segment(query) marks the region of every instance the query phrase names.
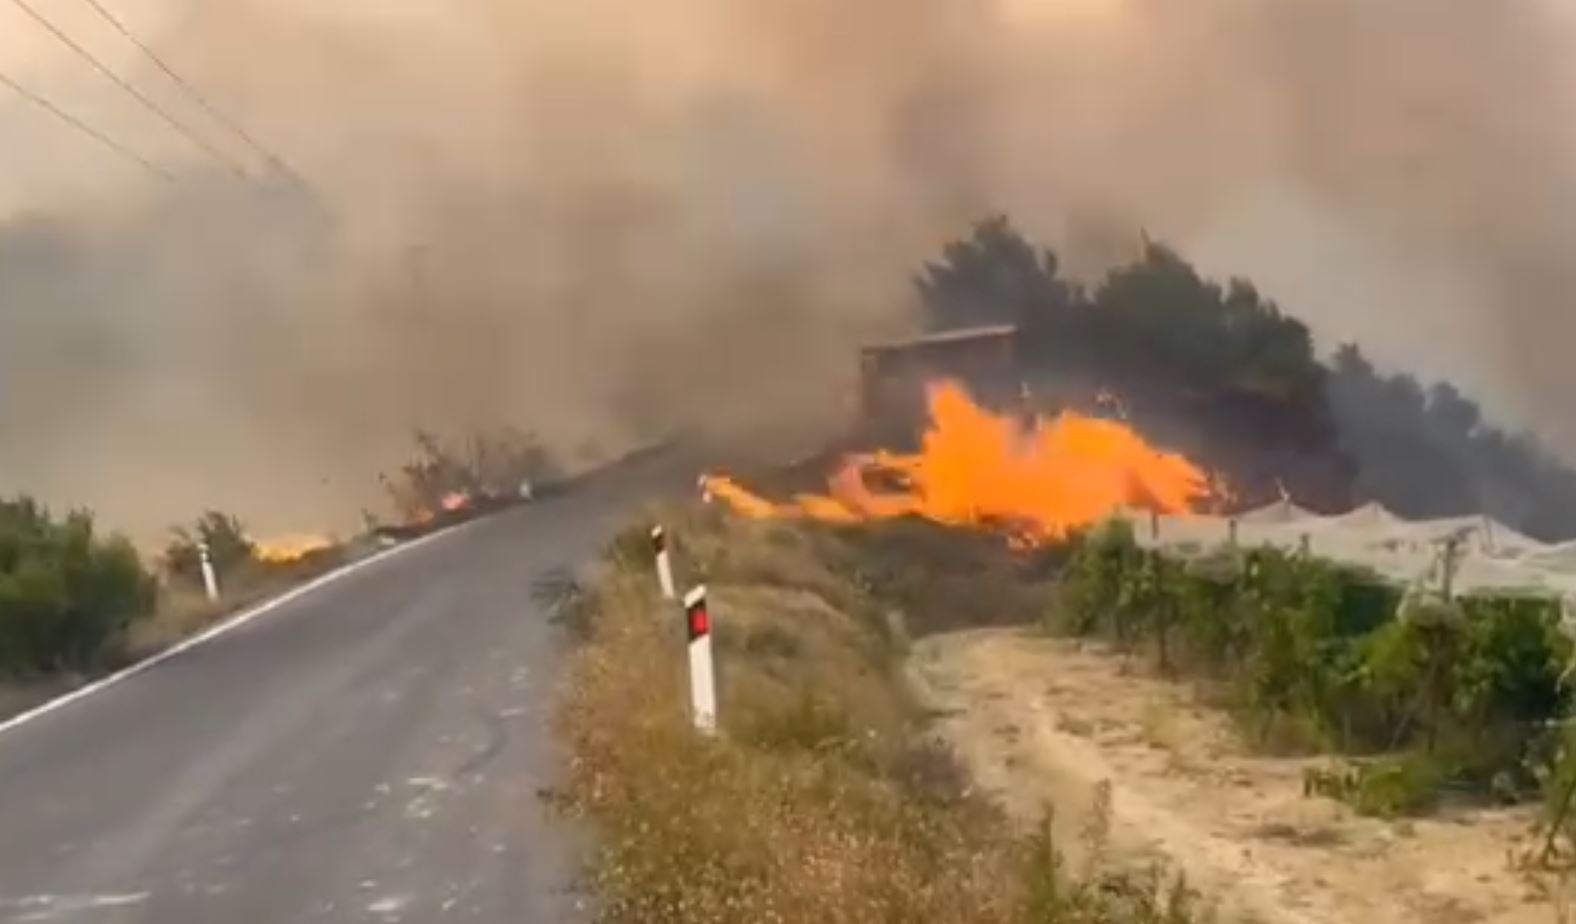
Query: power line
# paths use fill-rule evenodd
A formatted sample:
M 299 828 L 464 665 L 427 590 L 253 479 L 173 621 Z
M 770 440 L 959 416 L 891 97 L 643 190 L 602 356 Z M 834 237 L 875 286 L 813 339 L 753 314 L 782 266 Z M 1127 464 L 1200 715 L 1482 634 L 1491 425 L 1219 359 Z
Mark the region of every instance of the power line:
M 269 162 L 290 172 L 281 158 L 265 147 L 233 119 L 229 118 L 206 98 L 199 90 L 167 64 L 164 60 L 97 0 L 84 0 L 102 19 L 132 44 L 216 122 L 229 130 Z
M 96 129 L 59 107 L 49 100 L 20 84 L 4 73 L 0 71 L 0 82 L 22 97 L 50 113 L 63 122 L 97 141 L 110 150 L 168 181 L 174 178 L 172 174 L 103 132 Z
M 11 0 L 14 4 L 99 72 L 193 144 L 203 150 L 215 159 L 227 165 L 238 175 L 246 176 L 244 168 L 232 158 L 200 137 L 137 89 L 110 69 L 24 0 Z

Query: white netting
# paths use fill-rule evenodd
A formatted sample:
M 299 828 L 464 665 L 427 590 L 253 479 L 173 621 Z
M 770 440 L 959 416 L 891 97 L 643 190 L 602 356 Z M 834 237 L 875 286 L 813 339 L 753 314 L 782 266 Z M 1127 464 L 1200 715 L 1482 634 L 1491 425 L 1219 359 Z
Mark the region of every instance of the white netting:
M 1154 516 L 1144 510 L 1124 513 L 1140 543 L 1183 556 L 1202 554 L 1233 541 L 1240 547 L 1275 546 L 1292 552 L 1305 547 L 1311 554 L 1336 561 L 1365 566 L 1397 582 L 1410 585 L 1436 582 L 1445 544 L 1454 537 L 1458 544 L 1455 586 L 1462 591 L 1502 589 L 1552 594 L 1576 601 L 1576 542 L 1552 545 L 1534 540 L 1491 518 L 1477 516 L 1410 522 L 1373 503 L 1339 516 L 1319 516 L 1285 501 L 1233 516 L 1185 515 Z

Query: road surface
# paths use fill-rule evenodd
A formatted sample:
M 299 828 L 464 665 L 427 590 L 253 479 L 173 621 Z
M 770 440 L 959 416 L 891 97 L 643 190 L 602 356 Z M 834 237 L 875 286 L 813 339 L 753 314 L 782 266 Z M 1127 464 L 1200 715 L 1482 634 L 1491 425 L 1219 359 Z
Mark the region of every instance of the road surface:
M 565 640 L 532 597 L 533 582 L 548 570 L 582 561 L 640 500 L 685 480 L 665 461 L 475 524 L 340 579 L 249 624 L 86 699 L 0 734 L 0 921 L 177 924 L 272 924 L 276 922 L 553 922 L 585 919 L 584 899 L 575 891 L 574 837 L 540 802 L 558 764 L 546 730 Z

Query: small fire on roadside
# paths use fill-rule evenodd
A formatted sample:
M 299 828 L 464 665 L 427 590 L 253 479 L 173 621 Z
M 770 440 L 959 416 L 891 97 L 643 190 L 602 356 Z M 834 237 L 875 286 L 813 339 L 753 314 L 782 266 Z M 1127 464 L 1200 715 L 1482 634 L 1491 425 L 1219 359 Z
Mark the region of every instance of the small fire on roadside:
M 465 509 L 470 506 L 472 500 L 471 495 L 465 492 L 455 491 L 444 495 L 440 502 L 443 511 L 452 513 Z
M 1017 416 L 996 414 L 976 404 L 960 384 L 942 381 L 928 388 L 929 423 L 918 454 L 881 452 L 849 457 L 829 479 L 827 494 L 803 494 L 783 502 L 769 500 L 722 476 L 706 476 L 702 485 L 705 494 L 726 504 L 739 515 L 756 519 L 797 518 L 849 524 L 915 515 L 950 526 L 1008 529 L 1016 541 L 1035 546 L 1063 538 L 1072 530 L 1092 525 L 1124 507 L 1140 507 L 1172 515 L 1193 512 L 1212 495 L 1212 479 L 1197 465 L 1181 455 L 1157 449 L 1127 422 L 1065 411 L 1053 418 L 1036 417 L 1027 423 Z
M 290 564 L 301 560 L 311 554 L 331 548 L 334 544 L 332 540 L 319 535 L 300 534 L 274 538 L 266 541 L 253 541 L 253 554 L 260 561 L 270 564 Z

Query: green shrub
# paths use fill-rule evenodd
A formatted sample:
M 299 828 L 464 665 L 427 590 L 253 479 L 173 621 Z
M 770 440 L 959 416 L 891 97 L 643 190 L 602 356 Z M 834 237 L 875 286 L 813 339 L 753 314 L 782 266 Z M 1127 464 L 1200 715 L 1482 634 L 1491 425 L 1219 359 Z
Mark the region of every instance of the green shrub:
M 1125 590 L 1127 583 L 1140 566 L 1143 555 L 1136 542 L 1131 524 L 1123 520 L 1113 520 L 1095 528 L 1082 537 L 1065 569 L 1060 588 L 1058 614 L 1066 617 L 1064 628 L 1077 634 L 1099 633 L 1112 635 L 1120 642 L 1126 639 L 1128 611 L 1134 594 Z
M 92 515 L 77 511 L 58 521 L 32 499 L 22 497 L 0 503 L 0 675 L 23 676 L 68 670 L 81 672 L 94 666 L 114 638 L 153 610 L 156 586 L 130 544 L 120 537 L 96 537 Z
M 1570 871 L 1576 869 L 1576 727 L 1567 723 L 1553 739 L 1547 760 L 1537 768 L 1543 801 L 1543 815 L 1538 828 L 1539 842 L 1532 858 L 1540 864 Z
M 1564 674 L 1573 646 L 1559 625 L 1559 602 L 1534 596 L 1489 593 L 1448 600 L 1436 594 L 1404 595 L 1371 572 L 1272 549 L 1226 550 L 1184 562 L 1139 548 L 1125 522 L 1091 532 L 1068 563 L 1055 625 L 1076 634 L 1101 634 L 1123 649 L 1152 646 L 1162 670 L 1180 666 L 1222 682 L 1241 718 L 1262 745 L 1285 749 L 1376 753 L 1414 750 L 1427 761 L 1428 772 L 1379 764 L 1364 772 L 1361 789 L 1376 806 L 1423 804 L 1391 792 L 1414 785 L 1455 786 L 1495 795 L 1531 788 L 1526 761 L 1540 749 L 1550 720 L 1565 715 L 1573 694 Z
M 235 516 L 216 510 L 207 510 L 189 526 L 181 526 L 173 528 L 163 556 L 163 567 L 171 577 L 201 584 L 202 578 L 200 566 L 200 546 L 206 544 L 214 570 L 222 576 L 253 560 L 254 545 L 246 535 L 243 525 Z

